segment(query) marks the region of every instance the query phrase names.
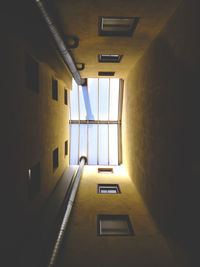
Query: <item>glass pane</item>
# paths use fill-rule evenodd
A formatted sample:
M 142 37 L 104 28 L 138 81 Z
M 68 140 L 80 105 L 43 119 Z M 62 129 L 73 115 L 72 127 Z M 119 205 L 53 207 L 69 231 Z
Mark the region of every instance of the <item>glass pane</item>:
M 111 220 L 102 220 L 100 221 L 101 229 L 101 233 L 106 235 L 107 233 L 108 235 L 111 234 L 115 235 L 122 234 L 129 234 L 129 228 L 127 223 L 126 220 L 115 220 L 109 219 Z
M 110 189 L 109 188 L 108 193 L 113 194 L 117 193 L 118 192 L 114 189 Z
M 72 81 L 72 91 L 70 91 L 70 112 L 71 118 L 69 119 L 73 120 L 77 120 L 79 119 L 78 110 L 78 87 L 74 79 Z
M 98 79 L 96 78 L 89 78 L 88 81 L 88 114 L 89 120 L 97 120 L 98 106 Z
M 80 124 L 80 146 L 79 159 L 82 156 L 87 156 L 87 124 Z
M 89 166 L 91 164 L 97 164 L 97 124 L 88 124 L 88 162 Z
M 106 165 L 108 165 L 108 125 L 106 124 L 100 124 L 99 127 L 99 164 Z
M 70 164 L 75 165 L 79 164 L 78 163 L 78 143 L 79 129 L 79 125 L 77 124 L 70 124 L 70 129 L 71 127 L 70 133 L 71 131 L 70 144 Z
M 109 85 L 109 79 L 107 78 L 103 78 L 99 79 L 99 120 L 108 120 L 108 101 Z
M 103 189 L 102 188 L 100 192 L 103 194 L 109 192 L 107 190 Z
M 118 120 L 118 109 L 119 93 L 119 79 L 110 79 L 110 105 L 109 116 L 109 120 Z
M 87 120 L 87 86 L 79 86 L 79 97 L 80 113 L 80 120 Z
M 118 125 L 116 124 L 110 124 L 109 127 L 109 160 L 110 165 L 118 165 Z

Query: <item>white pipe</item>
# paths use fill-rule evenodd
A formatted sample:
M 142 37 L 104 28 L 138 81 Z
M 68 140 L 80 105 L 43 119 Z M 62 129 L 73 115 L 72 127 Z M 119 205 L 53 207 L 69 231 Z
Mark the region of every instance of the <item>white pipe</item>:
M 64 235 L 69 219 L 71 211 L 74 201 L 78 187 L 80 180 L 82 172 L 84 165 L 87 161 L 87 158 L 84 156 L 83 155 L 80 159 L 80 163 L 75 179 L 71 193 L 69 199 L 67 207 L 65 213 L 57 239 L 49 262 L 48 267 L 52 267 L 55 266 L 56 261 L 57 257 Z
M 78 85 L 82 85 L 85 83 L 85 79 L 81 78 L 78 72 L 72 57 L 71 56 L 67 49 L 63 40 L 61 36 L 48 13 L 41 0 L 35 0 L 35 1 L 43 16 L 48 26 L 48 27 L 52 34 L 59 50 L 62 56 L 64 61 L 67 65 L 71 72 L 75 80 Z

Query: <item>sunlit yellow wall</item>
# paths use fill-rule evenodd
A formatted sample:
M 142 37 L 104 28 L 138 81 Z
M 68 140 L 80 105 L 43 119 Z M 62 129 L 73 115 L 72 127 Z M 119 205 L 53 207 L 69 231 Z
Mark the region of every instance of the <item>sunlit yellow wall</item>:
M 125 87 L 123 111 L 123 158 L 129 174 L 134 181 L 158 224 L 164 232 L 174 236 L 189 249 L 194 245 L 194 235 L 185 230 L 193 228 L 193 234 L 197 226 L 193 224 L 194 220 L 196 203 L 196 183 L 200 176 L 199 167 L 199 150 L 200 146 L 199 137 L 199 116 L 200 112 L 199 99 L 199 45 L 199 28 L 199 16 L 197 12 L 199 5 L 198 1 L 183 1 L 162 31 L 152 43 L 143 56 L 129 73 L 125 83 Z M 187 216 L 184 215 L 187 209 Z
M 170 251 L 155 225 L 138 193 L 136 188 L 133 184 L 131 179 L 127 176 L 125 169 L 121 167 L 116 167 L 113 174 L 98 174 L 96 166 L 85 166 L 82 177 L 72 211 L 68 228 L 67 229 L 61 252 L 58 258 L 58 267 L 71 266 L 75 267 L 82 266 L 125 266 L 127 267 L 138 266 L 142 267 L 147 266 L 167 266 L 175 266 Z M 97 223 L 97 214 L 128 214 L 135 233 L 135 236 L 98 236 Z M 119 184 L 121 194 L 97 194 L 97 185 L 102 183 L 105 184 Z

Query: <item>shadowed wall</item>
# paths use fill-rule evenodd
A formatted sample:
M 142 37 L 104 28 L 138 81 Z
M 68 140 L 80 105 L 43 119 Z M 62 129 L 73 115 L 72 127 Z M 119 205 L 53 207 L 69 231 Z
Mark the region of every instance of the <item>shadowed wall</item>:
M 2 155 L 4 155 L 3 162 L 3 169 L 5 174 L 3 180 L 3 194 L 1 194 L 3 201 L 3 224 L 2 228 L 4 232 L 1 236 L 4 249 L 9 248 L 8 254 L 6 254 L 5 266 L 23 266 L 22 259 L 25 259 L 26 255 L 25 248 L 30 248 L 30 244 L 28 243 L 31 239 L 30 233 L 34 234 L 37 227 L 37 221 L 40 214 L 40 210 L 43 206 L 53 190 L 63 172 L 69 164 L 69 160 L 68 155 L 65 155 L 65 141 L 69 140 L 69 106 L 64 103 L 64 90 L 66 89 L 68 93 L 71 88 L 72 80 L 70 72 L 67 69 L 60 56 L 56 51 L 48 32 L 35 9 L 30 3 L 24 6 L 13 3 L 12 9 L 2 6 L 1 23 L 1 32 L 2 36 L 1 49 L 1 74 L 2 78 L 1 89 L 3 96 L 1 100 L 2 129 L 4 134 Z M 27 63 L 27 56 L 31 57 L 38 65 L 38 91 L 34 91 L 28 86 Z M 28 169 L 31 169 L 36 163 L 40 163 L 40 186 L 36 193 L 30 199 L 30 182 L 28 178 Z M 57 79 L 58 85 L 58 100 L 52 100 L 52 79 Z M 58 148 L 58 167 L 53 170 L 53 150 Z M 5 234 L 7 229 L 10 235 Z
M 198 28 L 199 20 L 197 12 L 200 4 L 196 1 L 183 1 L 166 25 L 128 75 L 125 85 L 123 120 L 123 157 L 130 176 L 132 177 L 152 214 L 163 233 L 174 238 L 172 247 L 176 256 L 182 254 L 181 266 L 187 266 L 195 258 L 184 256 L 185 251 L 191 253 L 195 252 L 195 245 L 197 230 L 196 216 L 197 200 L 197 180 L 200 174 L 199 167 L 199 157 L 198 152 L 200 148 L 198 119 L 200 113 L 199 100 L 199 81 L 198 77 L 199 55 L 199 39 Z

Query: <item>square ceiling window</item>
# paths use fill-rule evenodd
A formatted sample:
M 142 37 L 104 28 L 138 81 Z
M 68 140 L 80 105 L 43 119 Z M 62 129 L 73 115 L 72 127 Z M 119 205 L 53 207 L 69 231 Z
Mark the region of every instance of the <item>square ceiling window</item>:
M 133 229 L 128 215 L 98 215 L 98 234 L 101 236 L 125 236 L 134 235 Z
M 121 157 L 119 153 L 121 150 L 119 147 L 121 143 L 121 116 L 122 94 L 122 87 L 123 83 L 119 79 L 107 78 L 89 78 L 86 86 L 78 86 L 74 80 L 73 81 L 72 91 L 70 93 L 70 164 L 77 165 L 80 157 L 84 155 L 87 157 L 89 165 L 119 165 Z
M 137 17 L 100 17 L 99 20 L 99 35 L 102 36 L 125 36 L 130 37 L 132 36 L 135 29 L 139 20 L 139 18 Z
M 120 63 L 121 60 L 123 56 L 122 55 L 118 55 L 104 54 L 99 54 L 98 57 L 98 62 L 101 63 Z
M 119 194 L 120 192 L 119 185 L 117 184 L 98 184 L 98 193 L 101 194 Z
M 98 168 L 98 173 L 108 174 L 112 174 L 113 172 L 113 168 L 109 168 L 102 167 Z

